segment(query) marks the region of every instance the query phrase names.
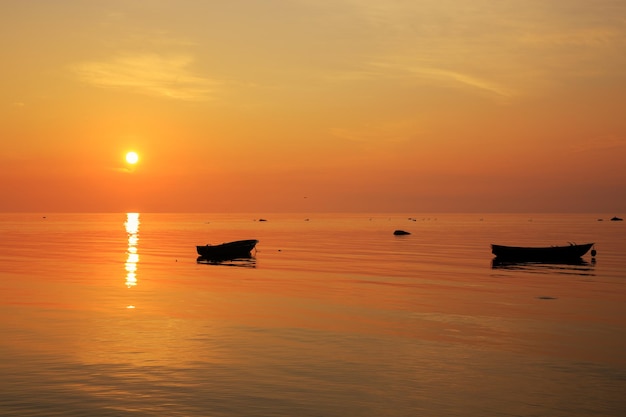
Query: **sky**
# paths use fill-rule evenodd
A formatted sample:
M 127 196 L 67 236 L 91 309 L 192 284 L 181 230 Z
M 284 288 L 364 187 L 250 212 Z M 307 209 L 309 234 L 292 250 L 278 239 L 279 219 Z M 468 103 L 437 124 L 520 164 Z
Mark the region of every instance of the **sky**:
M 626 0 L 175 0 L 1 0 L 0 5 L 0 212 L 482 212 L 585 212 L 626 215 Z M 123 159 L 128 151 L 136 151 L 140 161 L 132 166 Z

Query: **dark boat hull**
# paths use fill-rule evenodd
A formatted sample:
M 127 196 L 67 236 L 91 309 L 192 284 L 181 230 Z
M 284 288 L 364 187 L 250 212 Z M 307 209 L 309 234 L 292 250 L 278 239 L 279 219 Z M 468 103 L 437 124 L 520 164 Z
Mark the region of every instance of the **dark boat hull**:
M 258 242 L 258 240 L 251 239 L 247 240 L 242 240 L 225 243 L 217 245 L 212 245 L 196 246 L 198 255 L 203 259 L 212 260 L 228 260 L 240 258 L 247 258 L 251 257 L 251 253 Z
M 515 261 L 538 262 L 571 261 L 581 258 L 593 247 L 593 243 L 579 245 L 571 244 L 567 246 L 535 247 L 520 247 L 497 245 L 492 245 L 492 252 L 498 260 L 508 260 Z

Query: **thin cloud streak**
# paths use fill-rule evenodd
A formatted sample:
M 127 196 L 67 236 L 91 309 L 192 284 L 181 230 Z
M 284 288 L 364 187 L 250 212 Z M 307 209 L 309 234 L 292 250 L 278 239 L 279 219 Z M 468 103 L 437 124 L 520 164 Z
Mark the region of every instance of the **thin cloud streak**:
M 385 70 L 386 76 L 397 76 L 399 72 L 411 72 L 415 75 L 444 86 L 466 86 L 503 99 L 544 93 L 549 86 L 558 86 L 583 78 L 619 77 L 623 72 L 624 60 L 621 53 L 626 42 L 623 19 L 619 18 L 626 10 L 626 5 L 610 1 L 594 2 L 593 7 L 583 0 L 558 3 L 543 2 L 536 0 L 519 3 L 485 1 L 465 2 L 442 0 L 427 0 L 419 2 L 400 0 L 343 0 L 343 5 L 350 5 L 355 20 L 363 22 L 370 29 L 365 35 L 373 34 L 370 43 L 379 47 L 370 54 L 370 61 L 382 64 L 375 67 Z M 614 66 L 596 64 L 608 61 L 619 64 Z M 387 71 L 397 69 L 394 75 Z
M 193 61 L 192 57 L 184 56 L 165 57 L 155 54 L 146 54 L 133 56 L 121 56 L 107 62 L 87 62 L 76 64 L 72 69 L 83 82 L 102 88 L 111 88 L 122 89 L 148 95 L 188 101 L 205 101 L 211 99 L 219 82 L 191 74 L 188 68 Z
M 474 89 L 494 95 L 500 98 L 513 98 L 516 94 L 514 90 L 490 81 L 459 72 L 448 70 L 435 68 L 406 66 L 384 63 L 373 63 L 372 65 L 378 67 L 385 68 L 387 73 L 391 70 L 395 70 L 397 72 L 409 74 L 414 77 L 431 80 L 437 82 L 443 86 L 456 85 L 460 87 L 470 87 Z
M 513 91 L 490 81 L 453 71 L 438 69 L 423 68 L 411 70 L 416 74 L 446 81 L 451 80 L 459 84 L 477 89 L 500 97 L 509 98 L 513 97 L 515 95 Z

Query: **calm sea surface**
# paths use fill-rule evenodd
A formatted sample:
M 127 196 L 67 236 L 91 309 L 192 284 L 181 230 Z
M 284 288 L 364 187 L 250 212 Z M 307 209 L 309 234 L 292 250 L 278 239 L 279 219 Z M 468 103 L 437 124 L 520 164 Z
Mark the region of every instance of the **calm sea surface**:
M 0 214 L 0 416 L 232 416 L 625 416 L 626 410 L 626 223 L 608 221 L 611 215 L 342 214 L 276 215 L 256 215 L 250 214 Z M 581 265 L 533 265 L 493 266 L 489 244 L 551 245 L 596 242 L 595 263 L 588 254 Z M 196 263 L 195 245 L 251 238 L 260 240 L 254 261 L 216 265 Z M 395 228 L 410 231 L 410 236 L 393 236 Z

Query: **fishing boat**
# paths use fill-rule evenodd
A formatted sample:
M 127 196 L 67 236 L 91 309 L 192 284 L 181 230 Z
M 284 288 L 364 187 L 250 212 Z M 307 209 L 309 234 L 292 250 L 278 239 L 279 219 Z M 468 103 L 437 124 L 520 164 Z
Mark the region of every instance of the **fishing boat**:
M 200 245 L 196 246 L 198 255 L 200 255 L 200 258 L 211 260 L 230 260 L 240 258 L 250 258 L 252 250 L 253 250 L 258 242 L 258 240 L 252 239 L 240 240 L 214 245 Z
M 580 258 L 588 252 L 593 247 L 594 243 L 578 244 L 571 243 L 566 246 L 534 247 L 521 247 L 497 245 L 492 244 L 492 253 L 500 260 L 510 260 L 532 262 L 543 262 L 566 261 L 576 260 Z M 595 250 L 592 250 L 592 256 L 595 256 Z

